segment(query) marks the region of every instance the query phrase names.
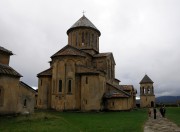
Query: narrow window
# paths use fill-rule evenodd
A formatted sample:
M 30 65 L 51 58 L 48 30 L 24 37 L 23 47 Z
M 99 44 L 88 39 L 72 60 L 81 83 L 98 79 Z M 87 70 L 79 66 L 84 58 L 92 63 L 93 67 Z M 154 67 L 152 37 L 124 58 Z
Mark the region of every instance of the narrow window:
M 94 44 L 95 48 L 97 48 L 97 37 L 95 35 L 95 39 Z
M 62 80 L 59 80 L 59 92 L 62 92 Z
M 90 46 L 90 33 L 88 33 L 88 46 Z
M 85 43 L 87 47 L 88 44 L 88 33 L 86 31 L 85 38 Z
M 92 44 L 94 48 L 94 34 L 92 34 Z
M 68 93 L 71 93 L 71 80 L 69 80 L 68 83 Z
M 24 103 L 24 107 L 28 106 L 27 105 L 27 102 L 25 98 Z
M 84 44 L 84 31 L 82 34 L 82 47 Z
M 3 106 L 4 97 L 3 93 L 4 95 L 3 89 L 4 88 L 0 87 L 0 106 Z
M 42 87 L 42 79 L 40 79 L 40 83 Z
M 88 84 L 88 77 L 86 77 L 86 84 Z
M 78 33 L 76 31 L 76 47 L 78 44 Z
M 55 80 L 53 80 L 53 93 L 55 93 Z
M 114 102 L 112 102 L 113 107 L 114 106 Z

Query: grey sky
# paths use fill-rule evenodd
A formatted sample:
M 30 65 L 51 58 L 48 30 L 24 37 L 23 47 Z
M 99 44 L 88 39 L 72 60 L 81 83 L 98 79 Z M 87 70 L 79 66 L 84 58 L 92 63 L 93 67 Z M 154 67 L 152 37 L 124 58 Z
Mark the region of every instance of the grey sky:
M 146 73 L 154 82 L 155 92 L 156 95 L 180 95 L 180 30 L 180 0 L 75 0 L 0 0 L 0 45 L 12 51 L 17 55 L 12 56 L 10 65 L 25 77 L 20 79 L 31 86 L 37 86 L 37 79 L 36 75 L 49 67 L 50 56 L 52 55 L 67 44 L 67 37 L 66 32 L 82 15 L 82 10 L 86 11 L 85 16 L 101 31 L 100 44 L 100 52 L 113 52 L 116 63 L 116 78 L 120 79 L 122 84 L 132 84 L 139 91 L 139 83 Z

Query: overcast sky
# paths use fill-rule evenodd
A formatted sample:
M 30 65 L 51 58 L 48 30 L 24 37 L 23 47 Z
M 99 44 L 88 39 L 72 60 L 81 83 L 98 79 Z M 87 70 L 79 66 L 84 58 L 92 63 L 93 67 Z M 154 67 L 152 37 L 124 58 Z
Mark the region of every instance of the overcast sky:
M 66 32 L 82 15 L 83 10 L 85 10 L 85 16 L 101 31 L 100 44 L 100 52 L 113 52 L 116 63 L 116 78 L 121 80 L 121 84 L 128 84 L 133 85 L 137 89 L 139 95 L 139 83 L 146 73 L 154 82 L 155 92 L 156 96 L 165 95 L 180 95 L 180 0 L 0 0 L 0 46 L 11 50 L 15 55 L 11 57 L 10 66 L 24 76 L 20 79 L 32 87 L 37 87 L 38 81 L 37 74 L 49 67 L 50 56 L 62 48 L 67 44 L 67 36 Z

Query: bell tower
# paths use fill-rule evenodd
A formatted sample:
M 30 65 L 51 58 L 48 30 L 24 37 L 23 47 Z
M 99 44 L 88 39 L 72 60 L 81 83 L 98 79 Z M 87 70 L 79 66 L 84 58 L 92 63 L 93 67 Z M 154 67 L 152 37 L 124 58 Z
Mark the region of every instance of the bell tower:
M 140 107 L 154 107 L 155 99 L 154 90 L 153 83 L 154 83 L 146 74 L 140 82 Z
M 101 34 L 100 32 L 89 19 L 84 16 L 86 15 L 83 15 L 75 24 L 71 26 L 71 28 L 67 30 L 68 40 L 68 45 L 70 45 L 89 53 L 93 55 L 99 53 L 99 38 Z

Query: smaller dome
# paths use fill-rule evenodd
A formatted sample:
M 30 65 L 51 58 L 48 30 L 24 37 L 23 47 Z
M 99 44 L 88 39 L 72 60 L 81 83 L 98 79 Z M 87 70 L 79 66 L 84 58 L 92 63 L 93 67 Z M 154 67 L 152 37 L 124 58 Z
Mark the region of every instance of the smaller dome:
M 91 28 L 97 31 L 100 37 L 101 32 L 100 34 L 100 32 L 94 25 L 90 20 L 83 15 L 77 22 L 70 27 L 71 28 L 67 30 L 67 34 L 70 34 L 68 33 L 74 29 L 84 27 Z

